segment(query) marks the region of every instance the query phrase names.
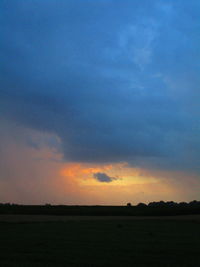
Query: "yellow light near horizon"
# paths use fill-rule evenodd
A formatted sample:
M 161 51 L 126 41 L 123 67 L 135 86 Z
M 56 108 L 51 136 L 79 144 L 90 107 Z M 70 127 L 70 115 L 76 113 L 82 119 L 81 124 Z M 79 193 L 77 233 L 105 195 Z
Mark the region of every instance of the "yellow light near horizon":
M 126 187 L 127 186 L 152 183 L 157 183 L 158 179 L 154 177 L 147 175 L 141 175 L 142 171 L 141 169 L 129 167 L 126 163 L 122 163 L 103 165 L 80 163 L 70 163 L 65 165 L 65 166 L 60 172 L 61 175 L 72 180 L 76 180 L 76 183 L 84 187 L 96 186 L 97 187 L 107 186 L 111 187 L 120 186 Z M 116 177 L 110 182 L 101 182 L 94 178 L 94 174 L 99 172 L 104 173 L 111 177 Z

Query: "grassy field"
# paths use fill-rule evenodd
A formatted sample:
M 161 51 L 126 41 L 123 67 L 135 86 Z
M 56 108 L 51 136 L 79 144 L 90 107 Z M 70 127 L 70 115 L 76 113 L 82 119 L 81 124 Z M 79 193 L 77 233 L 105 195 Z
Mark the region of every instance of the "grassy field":
M 0 222 L 0 267 L 10 267 L 14 266 L 23 267 L 49 267 L 53 266 L 88 267 L 130 266 L 141 267 L 157 266 L 162 267 L 196 267 L 200 266 L 200 220 L 166 220 L 163 218 L 160 220 L 153 219 L 149 220 L 142 219 L 136 220 L 121 220 L 117 218 L 106 220 L 72 220 L 61 222 L 20 222 L 16 223 Z

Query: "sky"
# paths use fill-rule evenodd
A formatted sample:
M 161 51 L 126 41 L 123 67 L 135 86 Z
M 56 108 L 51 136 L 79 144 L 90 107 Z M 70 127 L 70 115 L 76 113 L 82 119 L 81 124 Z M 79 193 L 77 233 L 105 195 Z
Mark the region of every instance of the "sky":
M 153 201 L 189 201 L 200 198 L 200 18 L 200 0 L 58 0 L 0 0 L 0 25 L 1 29 L 0 48 L 0 186 L 0 203 L 42 204 L 46 203 L 78 205 L 124 205 L 128 202 L 135 204 L 142 202 L 147 203 Z

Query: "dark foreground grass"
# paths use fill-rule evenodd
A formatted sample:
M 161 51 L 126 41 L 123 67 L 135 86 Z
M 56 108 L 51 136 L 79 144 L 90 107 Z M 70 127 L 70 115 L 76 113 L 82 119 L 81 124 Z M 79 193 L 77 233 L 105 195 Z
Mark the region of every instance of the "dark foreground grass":
M 118 220 L 98 221 L 79 221 L 57 222 L 29 223 L 0 223 L 0 266 L 3 267 L 47 267 L 55 266 L 86 267 L 133 266 L 148 267 L 152 266 L 167 267 L 196 267 L 200 266 L 200 223 L 197 221 L 167 221 L 163 220 L 144 220 L 122 221 Z

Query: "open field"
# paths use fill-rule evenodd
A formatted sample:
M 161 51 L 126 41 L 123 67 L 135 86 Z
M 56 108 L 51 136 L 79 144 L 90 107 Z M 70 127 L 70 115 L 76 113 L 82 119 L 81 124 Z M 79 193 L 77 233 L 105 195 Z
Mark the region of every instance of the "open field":
M 56 222 L 77 221 L 82 221 L 111 220 L 156 220 L 178 220 L 195 221 L 200 222 L 200 215 L 188 215 L 168 216 L 77 216 L 47 215 L 36 215 L 8 214 L 0 214 L 0 222 Z
M 1 215 L 0 230 L 0 235 L 1 239 L 0 246 L 1 255 L 0 260 L 0 266 L 5 267 L 46 267 L 57 266 L 84 267 L 137 266 L 144 267 L 148 266 L 171 267 L 200 267 L 200 219 L 198 215 L 191 216 L 151 217 L 147 219 L 139 217 L 114 217 L 68 216 L 51 216 L 5 215 Z M 52 221 L 57 218 L 61 221 Z

